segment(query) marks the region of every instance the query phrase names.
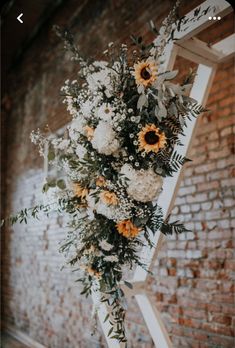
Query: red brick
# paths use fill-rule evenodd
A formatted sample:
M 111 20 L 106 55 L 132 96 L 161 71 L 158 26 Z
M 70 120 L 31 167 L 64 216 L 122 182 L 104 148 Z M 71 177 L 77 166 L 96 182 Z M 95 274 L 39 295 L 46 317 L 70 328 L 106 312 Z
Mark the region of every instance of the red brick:
M 151 300 L 161 313 L 175 348 L 197 348 L 232 347 L 232 317 L 234 313 L 232 276 L 233 272 L 232 229 L 235 225 L 231 191 L 235 176 L 234 165 L 232 127 L 235 133 L 234 120 L 234 65 L 231 59 L 218 67 L 208 101 L 211 112 L 200 117 L 189 157 L 194 160 L 185 165 L 183 177 L 172 214 L 174 220 L 180 219 L 192 229 L 192 233 L 166 238 L 153 269 L 153 276 L 148 278 L 148 290 L 151 294 Z M 60 221 L 52 219 L 26 229 L 18 227 L 4 233 L 3 262 L 3 293 L 6 322 L 22 329 L 45 346 L 58 348 L 71 347 L 106 346 L 99 326 L 96 342 L 90 338 L 90 323 L 91 301 L 80 298 L 79 290 L 69 272 L 58 272 L 63 261 L 57 253 L 57 243 L 65 234 Z M 48 27 L 44 27 L 34 40 L 9 78 L 9 102 L 5 101 L 7 136 L 7 206 L 10 211 L 13 207 L 27 205 L 34 201 L 39 192 L 43 174 L 41 169 L 43 164 L 28 139 L 31 130 L 49 123 L 51 129 L 55 130 L 70 121 L 58 97 L 60 86 L 67 77 L 76 76 L 78 67 L 70 62 L 61 50 L 62 46 L 48 31 Z M 109 41 L 128 41 L 129 33 L 146 33 L 146 22 L 150 19 L 156 19 L 157 24 L 170 7 L 170 1 L 159 3 L 152 0 L 141 1 L 113 1 L 112 7 L 100 1 L 92 2 L 80 1 L 79 7 L 75 2 L 68 2 L 50 22 L 71 26 L 76 34 L 76 39 L 87 56 L 97 56 L 97 52 L 104 49 Z M 130 345 L 137 348 L 153 346 L 136 303 L 130 299 L 127 322 Z M 212 42 L 233 32 L 233 15 L 228 15 L 219 25 L 215 24 L 199 34 L 200 38 Z M 197 66 L 182 58 L 177 58 L 175 66 L 179 68 L 181 75 L 187 72 L 188 68 Z M 201 1 L 184 2 L 181 10 L 190 9 Z M 147 342 L 138 342 L 141 337 Z M 146 34 L 147 40 L 152 37 Z

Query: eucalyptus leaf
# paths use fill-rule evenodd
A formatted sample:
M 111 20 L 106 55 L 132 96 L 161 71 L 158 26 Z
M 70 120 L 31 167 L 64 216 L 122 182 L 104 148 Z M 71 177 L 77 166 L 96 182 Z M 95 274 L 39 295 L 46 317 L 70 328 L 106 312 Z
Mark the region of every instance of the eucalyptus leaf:
M 55 153 L 51 148 L 48 153 L 48 157 L 47 155 L 49 161 L 51 161 L 55 159 Z
M 141 94 L 138 100 L 137 104 L 137 108 L 141 110 L 146 103 L 147 102 L 147 98 L 145 94 Z
M 165 78 L 163 79 L 170 80 L 176 77 L 178 73 L 178 70 L 173 70 L 175 71 L 169 71 L 163 74 L 163 75 L 161 76 Z
M 64 189 L 66 188 L 66 185 L 64 180 L 63 179 L 59 179 L 59 181 L 58 179 L 56 184 L 58 185 L 56 186 L 63 190 Z
M 158 116 L 156 117 L 159 117 L 161 119 L 166 117 L 167 116 L 167 112 L 166 107 L 162 104 L 160 108 L 159 109 Z
M 128 288 L 133 289 L 133 285 L 130 283 L 126 281 L 124 281 L 124 283 Z
M 48 183 L 47 183 L 43 185 L 42 192 L 45 193 L 48 191 L 49 187 Z

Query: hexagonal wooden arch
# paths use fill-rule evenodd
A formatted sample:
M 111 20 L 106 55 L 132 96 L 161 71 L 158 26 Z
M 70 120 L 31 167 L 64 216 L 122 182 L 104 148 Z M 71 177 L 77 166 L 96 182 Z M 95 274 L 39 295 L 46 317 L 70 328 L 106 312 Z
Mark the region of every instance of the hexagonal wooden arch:
M 202 17 L 187 28 L 185 26 L 175 35 L 178 40 L 174 43 L 169 43 L 165 51 L 165 66 L 166 70 L 172 70 L 177 55 L 181 56 L 198 64 L 197 74 L 194 81 L 190 96 L 205 106 L 216 69 L 217 65 L 235 54 L 235 34 L 230 36 L 209 48 L 205 42 L 196 39 L 194 36 L 215 22 L 208 17 L 220 16 L 221 18 L 232 12 L 232 8 L 229 3 L 223 0 L 208 0 L 200 5 L 202 11 L 210 7 L 207 15 Z M 145 284 L 148 274 L 145 270 L 138 266 L 131 281 L 133 289 L 122 286 L 127 297 L 134 295 L 154 343 L 157 348 L 171 348 L 172 344 L 162 321 L 160 314 L 154 305 L 150 301 L 147 293 L 145 289 Z M 158 199 L 163 210 L 164 217 L 168 216 L 172 209 L 183 173 L 183 168 L 180 172 L 175 173 L 173 177 L 164 178 L 163 190 Z M 114 348 L 124 347 L 124 344 L 120 344 L 117 340 L 108 338 L 108 333 L 110 329 L 109 321 L 103 322 L 108 312 L 106 305 L 99 303 L 99 294 L 93 292 L 93 301 L 99 308 L 98 313 L 100 321 L 107 343 L 108 347 Z M 156 259 L 163 240 L 163 235 L 159 230 L 156 234 L 151 236 L 151 241 L 157 247 L 151 249 L 147 246 L 142 249 L 141 256 L 150 271 Z M 197 124 L 196 118 L 187 123 L 187 128 L 185 131 L 185 136 L 180 139 L 184 145 L 175 147 L 179 153 L 184 156 L 188 156 Z M 195 8 L 186 15 L 192 19 Z

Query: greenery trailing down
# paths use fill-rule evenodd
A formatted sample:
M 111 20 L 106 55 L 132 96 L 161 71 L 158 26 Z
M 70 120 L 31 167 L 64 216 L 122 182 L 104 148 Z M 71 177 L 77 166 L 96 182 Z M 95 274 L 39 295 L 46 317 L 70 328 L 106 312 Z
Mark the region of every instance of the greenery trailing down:
M 173 82 L 179 71 L 166 71 L 163 64 L 165 51 L 169 42 L 177 39 L 177 33 L 206 14 L 208 10 L 197 9 L 192 18 L 178 16 L 179 1 L 158 29 L 152 21 L 149 26 L 157 38 L 151 43 L 145 43 L 142 37 L 131 37 L 135 46 L 133 50 L 124 45 L 118 48 L 113 43 L 109 44 L 101 61 L 86 60 L 74 43 L 72 35 L 66 30 L 55 28 L 56 32 L 65 41 L 65 48 L 71 50 L 73 59 L 78 65 L 78 76 L 76 80 L 67 80 L 61 90 L 61 95 L 71 117 L 71 122 L 62 138 L 52 135 L 48 138 L 38 130 L 32 132 L 31 141 L 39 146 L 39 152 L 59 174 L 55 176 L 48 176 L 42 190 L 47 204 L 40 204 L 28 209 L 24 209 L 7 219 L 10 224 L 18 222 L 27 224 L 28 218 L 40 219 L 41 213 L 47 216 L 54 211 L 67 218 L 67 234 L 60 246 L 60 251 L 65 255 L 67 262 L 77 274 L 77 280 L 82 286 L 82 295 L 89 296 L 94 292 L 99 293 L 101 302 L 107 305 L 109 314 L 104 319 L 110 323 L 109 336 L 127 344 L 125 330 L 125 315 L 127 307 L 122 284 L 131 287 L 125 280 L 124 271 L 138 265 L 147 270 L 139 252 L 143 246 L 154 247 L 152 236 L 159 230 L 164 234 L 188 232 L 180 221 L 170 222 L 168 217 L 165 221 L 161 207 L 161 195 L 164 178 L 174 175 L 189 159 L 179 154 L 175 148 L 182 145 L 184 132 L 191 117 L 196 117 L 206 110 L 188 95 L 196 72 L 191 70 L 180 84 Z M 48 154 L 43 149 L 48 148 Z

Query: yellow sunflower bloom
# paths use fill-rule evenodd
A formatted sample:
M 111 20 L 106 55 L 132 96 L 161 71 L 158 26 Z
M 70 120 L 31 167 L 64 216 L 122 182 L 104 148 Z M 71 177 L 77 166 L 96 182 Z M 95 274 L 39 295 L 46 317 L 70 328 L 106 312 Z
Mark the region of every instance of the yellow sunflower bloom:
M 124 220 L 117 223 L 116 227 L 119 233 L 125 237 L 128 238 L 132 238 L 136 237 L 139 233 L 141 229 L 136 227 L 130 220 Z
M 137 85 L 142 85 L 146 87 L 152 84 L 157 78 L 157 68 L 156 64 L 152 61 L 143 61 L 136 64 L 134 64 L 134 75 L 136 82 Z
M 117 205 L 118 203 L 118 199 L 115 193 L 113 192 L 107 191 L 109 190 L 105 190 L 100 193 L 100 197 L 103 202 L 104 203 L 108 205 Z
M 150 151 L 157 153 L 160 149 L 165 147 L 166 143 L 166 138 L 165 134 L 158 129 L 154 124 L 149 124 L 151 125 L 147 125 L 138 133 L 139 149 L 143 150 L 147 153 L 152 152 Z

